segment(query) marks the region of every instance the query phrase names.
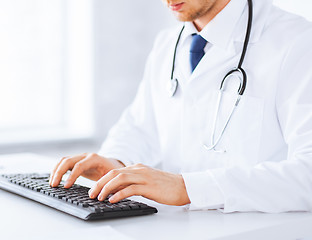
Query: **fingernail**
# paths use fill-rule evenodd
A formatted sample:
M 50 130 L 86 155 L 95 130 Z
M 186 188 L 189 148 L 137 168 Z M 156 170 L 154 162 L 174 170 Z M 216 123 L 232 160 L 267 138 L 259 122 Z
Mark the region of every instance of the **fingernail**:
M 109 202 L 113 202 L 115 199 L 114 195 L 109 198 Z
M 66 188 L 69 188 L 69 182 L 67 180 L 64 184 L 65 189 Z
M 98 195 L 98 200 L 101 201 L 103 201 L 103 196 L 101 194 L 99 197 Z

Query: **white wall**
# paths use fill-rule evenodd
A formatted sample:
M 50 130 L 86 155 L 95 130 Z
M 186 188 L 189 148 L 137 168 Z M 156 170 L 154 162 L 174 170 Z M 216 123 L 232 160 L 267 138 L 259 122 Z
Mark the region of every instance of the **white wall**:
M 156 35 L 161 29 L 175 25 L 176 21 L 161 0 L 124 0 L 116 1 L 94 0 L 95 30 L 95 54 L 96 58 L 95 62 L 96 110 L 96 114 L 98 134 L 98 139 L 103 140 L 108 130 L 118 119 L 123 109 L 130 103 L 134 96 L 139 82 L 142 78 L 146 59 L 151 49 Z
M 39 143 L 9 146 L 0 149 L 0 153 L 26 152 L 32 152 L 59 157 L 84 152 L 96 151 L 110 128 L 118 119 L 121 113 L 126 106 L 130 104 L 135 94 L 137 86 L 142 77 L 146 58 L 151 48 L 157 33 L 162 29 L 176 24 L 175 20 L 167 9 L 160 0 L 121 0 L 117 1 L 99 0 L 89 0 L 93 5 L 93 19 L 94 25 L 93 29 L 94 49 L 94 79 L 90 78 L 90 85 L 94 85 L 95 113 L 97 138 L 95 142 L 67 141 Z M 71 47 L 77 40 L 69 43 Z

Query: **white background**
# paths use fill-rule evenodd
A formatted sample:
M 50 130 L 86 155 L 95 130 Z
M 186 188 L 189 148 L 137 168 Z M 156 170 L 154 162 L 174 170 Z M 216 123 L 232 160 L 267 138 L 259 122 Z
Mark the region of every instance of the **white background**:
M 169 11 L 163 5 L 161 0 L 146 1 L 142 0 L 123 0 L 117 1 L 91 0 L 90 29 L 92 54 L 88 62 L 93 64 L 90 68 L 92 72 L 84 76 L 87 80 L 88 85 L 91 89 L 92 96 L 87 98 L 83 93 L 78 94 L 83 101 L 76 106 L 83 105 L 85 99 L 92 108 L 89 112 L 78 107 L 74 110 L 88 121 L 88 115 L 94 115 L 95 138 L 91 141 L 70 141 L 58 143 L 48 143 L 23 144 L 0 147 L 0 153 L 31 151 L 42 153 L 48 153 L 59 156 L 88 151 L 96 151 L 109 129 L 118 119 L 124 108 L 130 103 L 134 96 L 138 85 L 142 77 L 146 58 L 152 46 L 155 36 L 161 29 L 173 26 L 176 22 Z M 274 2 L 288 11 L 294 12 L 312 20 L 312 2 L 308 0 L 275 0 Z M 50 20 L 41 12 L 42 23 L 46 26 L 47 31 L 42 35 L 46 41 L 53 41 L 54 51 L 70 51 L 70 48 L 60 49 L 58 45 L 59 39 L 49 36 L 49 26 L 55 24 L 62 25 L 62 17 Z M 44 89 L 48 87 L 52 91 L 61 83 L 58 76 L 54 76 L 53 80 L 48 85 L 34 86 L 38 90 L 28 104 L 38 104 L 43 101 L 45 96 L 40 94 L 40 88 Z M 40 105 L 37 110 L 41 108 L 48 109 L 50 114 L 42 116 L 47 123 L 52 120 L 62 122 L 64 117 L 58 114 L 56 109 L 48 105 Z M 53 55 L 50 59 L 44 59 L 45 67 L 39 66 L 36 74 L 42 75 L 53 72 L 63 64 L 53 66 Z M 5 111 L 13 111 L 16 102 L 21 100 L 5 94 L 5 89 L 0 89 L 0 102 L 10 103 L 12 107 L 7 107 Z M 14 59 L 6 59 L 0 63 L 0 68 L 10 74 L 14 74 Z M 14 15 L 11 19 L 9 31 L 14 31 L 15 24 L 23 24 L 22 20 L 16 21 Z M 26 9 L 33 0 L 23 0 L 24 6 L 18 6 L 19 11 Z M 16 93 L 23 97 L 23 86 L 16 87 Z M 13 125 L 15 120 L 6 119 L 3 114 L 0 123 L 5 121 Z M 24 83 L 28 86 L 32 84 L 31 78 L 27 78 Z M 1 36 L 1 45 L 5 45 L 5 36 Z M 6 14 L 0 10 L 0 20 Z M 37 124 L 26 119 L 25 124 Z M 34 52 L 35 57 L 40 57 L 39 52 Z M 0 27 L 3 27 L 4 21 L 0 21 Z M 78 58 L 74 53 L 73 61 Z M 12 49 L 16 51 L 23 51 L 23 49 Z M 29 111 L 29 116 L 36 114 Z M 24 41 L 32 41 L 26 37 Z M 70 73 L 75 74 L 73 68 Z M 45 45 L 40 47 L 45 50 Z M 8 0 L 0 0 L 1 3 Z M 44 0 L 48 2 L 52 0 Z

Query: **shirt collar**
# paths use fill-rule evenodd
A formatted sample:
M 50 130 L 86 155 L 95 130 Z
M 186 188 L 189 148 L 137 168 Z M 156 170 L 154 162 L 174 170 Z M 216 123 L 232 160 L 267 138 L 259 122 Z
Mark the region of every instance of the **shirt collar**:
M 248 8 L 246 0 L 231 0 L 221 12 L 203 28 L 201 32 L 198 32 L 192 22 L 185 22 L 185 28 L 181 37 L 181 45 L 193 34 L 199 34 L 212 45 L 219 47 L 225 50 L 235 50 L 234 45 L 234 41 L 243 42 L 245 37 L 246 30 L 248 17 Z M 250 43 L 255 42 L 259 39 L 262 32 L 271 6 L 272 0 L 253 0 L 253 12 L 254 10 L 253 18 L 252 33 L 251 31 Z
M 203 28 L 201 32 L 198 32 L 192 22 L 186 22 L 184 31 L 181 37 L 181 45 L 188 38 L 193 34 L 199 34 L 206 40 L 211 44 L 222 48 L 226 49 L 232 36 L 233 32 L 238 21 L 242 15 L 247 1 L 237 0 L 231 0 L 220 13 L 216 16 Z

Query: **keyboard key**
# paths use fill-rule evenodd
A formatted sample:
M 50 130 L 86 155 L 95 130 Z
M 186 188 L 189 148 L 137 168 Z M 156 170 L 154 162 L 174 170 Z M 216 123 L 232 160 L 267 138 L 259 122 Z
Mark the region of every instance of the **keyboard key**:
M 79 203 L 78 206 L 85 208 L 90 206 L 86 203 Z

